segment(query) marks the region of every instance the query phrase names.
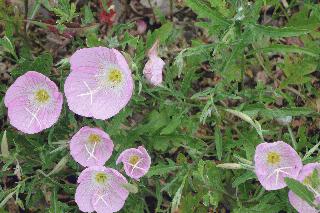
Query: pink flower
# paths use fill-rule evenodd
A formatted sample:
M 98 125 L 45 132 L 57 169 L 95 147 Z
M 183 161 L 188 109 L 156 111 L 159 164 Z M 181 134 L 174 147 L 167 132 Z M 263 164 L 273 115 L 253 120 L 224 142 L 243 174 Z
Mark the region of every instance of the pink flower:
M 144 34 L 147 28 L 147 25 L 145 21 L 141 19 L 139 20 L 137 20 L 136 23 L 137 29 L 137 33 L 141 35 Z
M 311 181 L 310 183 L 311 177 L 311 176 L 316 168 L 318 172 L 318 178 L 320 178 L 320 163 L 309 163 L 303 167 L 300 173 L 297 178 L 297 180 L 303 183 L 308 187 L 310 191 L 314 192 L 316 200 L 314 201 L 315 205 L 320 205 L 320 186 L 312 186 Z M 303 200 L 293 192 L 289 191 L 288 197 L 291 204 L 299 213 L 318 213 L 319 211 L 314 208 L 315 207 L 310 206 L 307 202 Z
M 165 63 L 159 56 L 158 58 L 157 48 L 158 50 L 159 41 L 157 40 L 149 51 L 148 53 L 149 59 L 146 64 L 143 71 L 144 76 L 151 85 L 156 86 L 160 85 L 162 82 L 162 74 Z
M 25 133 L 32 134 L 37 133 L 52 126 L 58 119 L 62 109 L 63 97 L 55 83 L 42 74 L 34 71 L 29 71 L 17 79 L 9 88 L 6 93 L 4 100 L 5 105 L 8 109 L 8 116 L 12 126 Z
M 128 183 L 126 179 L 117 171 L 111 168 L 107 168 L 103 166 L 94 166 L 84 169 L 78 178 L 78 182 L 79 184 L 76 190 L 75 197 L 75 201 L 81 211 L 86 212 L 91 212 L 95 211 L 98 213 L 110 213 L 119 211 L 124 205 L 125 201 L 130 193 L 123 187 Z
M 71 154 L 75 161 L 76 161 L 85 167 L 94 166 L 103 166 L 107 160 L 111 157 L 114 145 L 108 134 L 101 130 L 97 128 L 92 128 L 85 126 L 80 129 L 72 138 L 70 142 L 70 148 Z
M 122 152 L 115 163 L 118 164 L 121 162 L 124 164 L 124 168 L 126 173 L 128 176 L 137 180 L 141 177 L 145 175 L 148 171 L 150 167 L 151 163 L 151 159 L 145 148 L 141 146 L 140 145 L 137 149 L 133 148 L 128 149 Z
M 295 150 L 290 146 L 284 142 L 279 141 L 272 143 L 263 143 L 259 144 L 256 148 L 254 159 L 255 165 L 255 172 L 259 180 L 263 187 L 267 190 L 275 190 L 280 189 L 286 187 L 286 184 L 284 180 L 284 177 L 296 178 L 298 175 L 302 167 L 302 162 L 299 156 Z
M 96 47 L 92 48 L 86 48 L 78 50 L 72 55 L 70 60 L 71 66 L 71 72 L 67 78 L 64 87 L 65 93 L 70 110 L 82 116 L 89 117 L 93 117 L 97 119 L 107 119 L 117 114 L 120 110 L 126 106 L 132 95 L 133 89 L 133 81 L 131 72 L 125 59 L 119 51 L 103 47 Z

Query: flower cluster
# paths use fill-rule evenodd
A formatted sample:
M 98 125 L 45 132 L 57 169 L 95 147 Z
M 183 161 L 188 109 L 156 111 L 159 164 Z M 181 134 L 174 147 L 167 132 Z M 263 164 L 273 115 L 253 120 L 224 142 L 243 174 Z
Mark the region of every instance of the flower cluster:
M 122 208 L 129 193 L 125 186 L 128 183 L 125 177 L 117 171 L 111 168 L 104 167 L 104 165 L 111 156 L 113 151 L 113 142 L 107 133 L 97 128 L 83 127 L 70 139 L 70 152 L 75 161 L 87 168 L 82 171 L 78 179 L 78 185 L 75 196 L 75 200 L 81 211 L 86 212 L 90 212 L 95 211 L 99 213 L 106 212 L 116 212 Z M 137 180 L 141 177 L 146 174 L 150 167 L 151 163 L 151 159 L 145 148 L 141 146 L 137 149 L 131 148 L 123 151 L 119 156 L 117 160 L 117 165 L 120 161 L 124 163 L 124 169 L 127 175 Z
M 100 119 L 107 119 L 112 117 L 127 105 L 131 98 L 133 92 L 134 84 L 130 68 L 122 54 L 117 50 L 104 47 L 83 48 L 75 52 L 70 59 L 71 71 L 64 84 L 64 91 L 69 109 L 78 115 Z M 119 211 L 123 206 L 129 194 L 127 187 L 128 182 L 124 176 L 115 169 L 104 167 L 105 162 L 111 157 L 114 146 L 113 142 L 107 133 L 100 129 L 84 126 L 70 139 L 70 152 L 75 161 L 87 168 L 82 171 L 78 179 L 78 185 L 75 196 L 75 200 L 82 212 L 95 212 L 102 213 Z M 4 101 L 8 111 L 8 115 L 11 125 L 24 133 L 33 134 L 49 128 L 57 122 L 62 109 L 63 95 L 59 91 L 57 85 L 47 77 L 35 71 L 29 71 L 18 78 L 10 87 L 6 93 Z M 136 149 L 132 148 L 123 151 L 119 156 L 116 163 L 123 163 L 125 174 L 137 181 L 148 172 L 151 164 L 151 158 L 144 147 L 140 146 Z M 156 50 L 158 44 L 156 43 L 149 54 L 151 62 L 146 62 L 146 77 L 152 84 L 157 85 L 162 82 L 162 70 L 164 63 L 157 55 Z
M 105 120 L 114 116 L 128 104 L 133 92 L 134 84 L 130 68 L 123 55 L 117 50 L 104 47 L 94 47 L 92 48 L 84 48 L 77 51 L 70 57 L 71 71 L 64 84 L 64 91 L 69 109 L 75 113 L 82 116 Z M 49 128 L 57 122 L 62 109 L 63 95 L 59 91 L 57 85 L 47 77 L 42 74 L 35 71 L 29 71 L 18 78 L 9 88 L 6 93 L 4 101 L 5 105 L 8 109 L 8 115 L 11 125 L 23 132 L 29 134 L 39 133 L 45 129 Z M 147 62 L 143 71 L 148 82 L 154 85 L 159 85 L 162 81 L 162 71 L 164 64 L 161 58 L 157 56 L 158 41 L 155 43 L 149 52 L 149 61 Z
M 282 141 L 278 141 L 271 143 L 263 143 L 259 144 L 256 148 L 254 159 L 255 167 L 255 172 L 261 185 L 267 190 L 276 190 L 281 189 L 287 186 L 285 182 L 285 177 L 289 177 L 297 180 L 301 182 L 307 186 L 315 195 L 314 205 L 320 205 L 320 185 L 314 187 L 310 182 L 310 178 L 314 171 L 314 169 L 318 171 L 317 175 L 320 174 L 320 163 L 311 163 L 303 166 L 302 161 L 300 157 L 296 151 L 289 145 Z M 314 213 L 318 212 L 317 210 L 299 197 L 293 192 L 289 190 L 289 200 L 292 205 L 297 211 L 301 213 L 303 212 Z

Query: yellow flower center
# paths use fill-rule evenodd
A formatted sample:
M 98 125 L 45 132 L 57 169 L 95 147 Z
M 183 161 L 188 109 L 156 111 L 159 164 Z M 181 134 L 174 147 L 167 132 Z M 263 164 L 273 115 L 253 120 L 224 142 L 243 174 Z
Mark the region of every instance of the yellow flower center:
M 275 165 L 273 164 L 278 164 L 280 162 L 281 158 L 281 156 L 276 152 L 269 152 L 267 156 L 267 162 L 270 164 Z
M 106 182 L 108 178 L 106 174 L 102 172 L 99 172 L 95 174 L 95 181 L 100 184 L 102 184 L 106 183 Z
M 97 143 L 101 141 L 101 137 L 99 135 L 95 134 L 90 134 L 88 140 L 89 142 L 93 144 L 93 143 Z
M 130 164 L 134 165 L 138 164 L 137 163 L 140 159 L 140 157 L 136 155 L 132 155 L 131 157 L 130 155 L 129 162 Z
M 36 100 L 40 103 L 46 103 L 49 99 L 50 97 L 47 91 L 43 89 L 39 89 L 35 94 L 35 96 Z
M 107 77 L 109 82 L 112 82 L 113 84 L 117 84 L 121 83 L 123 76 L 122 77 L 122 72 L 119 70 L 114 68 L 110 70 L 109 73 Z

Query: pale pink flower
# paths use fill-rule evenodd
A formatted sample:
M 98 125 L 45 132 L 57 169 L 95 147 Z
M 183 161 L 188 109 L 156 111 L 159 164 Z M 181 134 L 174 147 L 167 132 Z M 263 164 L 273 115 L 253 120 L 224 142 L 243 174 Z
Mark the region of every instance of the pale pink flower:
M 162 83 L 163 79 L 162 75 L 163 71 L 163 66 L 164 68 L 165 63 L 158 55 L 157 48 L 158 50 L 159 41 L 157 40 L 149 51 L 148 54 L 149 59 L 145 65 L 143 72 L 144 75 L 146 79 L 151 85 L 156 86 L 160 85 Z
M 137 20 L 136 23 L 137 29 L 137 33 L 141 35 L 144 34 L 147 28 L 147 25 L 145 21 L 141 19 L 139 20 Z
M 320 163 L 310 163 L 306 165 L 305 165 L 300 172 L 300 173 L 296 179 L 306 185 L 309 189 L 311 191 L 314 193 L 315 199 L 314 204 L 317 205 L 315 206 L 320 205 L 320 186 L 316 186 L 318 187 L 316 188 L 313 187 L 310 182 L 311 176 L 316 169 L 318 173 L 318 178 L 320 178 Z M 315 209 L 315 208 L 311 206 L 305 201 L 298 196 L 293 192 L 289 191 L 288 197 L 291 204 L 299 213 L 318 213 L 319 211 Z
M 63 97 L 55 83 L 42 74 L 34 71 L 28 71 L 27 73 L 17 78 L 15 82 L 10 86 L 6 93 L 4 100 L 5 105 L 8 109 L 8 115 L 10 122 L 10 124 L 19 130 L 25 133 L 32 134 L 40 132 L 50 127 L 57 122 L 61 112 L 63 100 Z
M 104 165 L 107 160 L 111 157 L 114 145 L 112 141 L 107 133 L 97 128 L 92 128 L 85 126 L 80 129 L 72 138 L 70 142 L 70 150 L 71 154 L 75 161 L 76 161 L 85 167 L 94 166 L 100 166 Z
M 147 173 L 150 167 L 151 163 L 151 159 L 145 148 L 143 146 L 139 146 L 137 149 L 133 148 L 128 149 L 123 151 L 119 156 L 116 162 L 116 164 L 123 163 L 125 171 L 128 176 L 137 180 L 143 176 Z
M 123 55 L 117 50 L 104 47 L 95 47 L 93 48 L 84 48 L 77 51 L 70 57 L 71 71 L 65 82 L 64 89 L 69 108 L 77 114 L 87 117 L 92 117 L 98 119 L 107 119 L 117 114 L 120 110 L 126 106 L 132 96 L 133 88 L 133 81 L 130 69 Z
M 296 178 L 298 175 L 302 167 L 302 162 L 299 156 L 295 150 L 289 145 L 281 141 L 270 143 L 263 143 L 259 144 L 256 148 L 254 159 L 255 165 L 255 172 L 262 186 L 267 190 L 275 190 L 280 189 L 286 187 L 286 184 L 284 180 L 285 177 Z
M 76 190 L 75 197 L 75 201 L 81 211 L 86 212 L 91 212 L 95 211 L 98 213 L 109 213 L 116 212 L 123 208 L 125 201 L 130 193 L 125 189 L 125 185 L 128 183 L 124 176 L 117 171 L 111 168 L 107 168 L 103 166 L 94 166 L 84 169 L 78 178 L 78 182 L 79 184 Z

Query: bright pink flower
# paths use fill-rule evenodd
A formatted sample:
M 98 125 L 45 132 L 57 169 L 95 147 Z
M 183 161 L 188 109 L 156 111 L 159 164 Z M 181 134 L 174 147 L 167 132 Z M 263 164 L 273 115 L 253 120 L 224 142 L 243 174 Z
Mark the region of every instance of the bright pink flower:
M 32 134 L 37 133 L 52 126 L 58 119 L 62 109 L 63 97 L 55 83 L 42 74 L 34 71 L 29 71 L 17 79 L 9 88 L 6 93 L 4 101 L 5 105 L 8 109 L 8 116 L 12 126 L 25 133 Z
M 103 47 L 96 47 L 92 48 L 86 48 L 78 50 L 72 55 L 70 60 L 71 66 L 71 72 L 67 78 L 64 87 L 65 93 L 70 110 L 82 116 L 89 117 L 93 117 L 97 119 L 107 119 L 117 114 L 120 110 L 126 106 L 132 95 L 133 89 L 133 81 L 131 72 L 125 59 L 119 51 Z
M 310 191 L 314 192 L 315 198 L 316 198 L 314 202 L 315 205 L 320 205 L 320 186 L 312 186 L 311 182 L 310 184 L 311 176 L 316 169 L 318 173 L 318 177 L 320 180 L 320 163 L 309 163 L 303 167 L 298 177 L 297 176 L 297 180 L 303 183 L 308 187 Z M 288 197 L 291 204 L 299 213 L 318 213 L 319 211 L 314 208 L 315 207 L 310 206 L 307 202 L 303 200 L 293 192 L 289 191 Z
M 101 130 L 97 128 L 92 128 L 85 126 L 80 129 L 72 138 L 70 142 L 70 151 L 75 161 L 76 161 L 85 167 L 94 166 L 103 166 L 107 160 L 111 157 L 114 145 L 108 134 Z
M 157 48 L 158 50 L 159 41 L 157 40 L 149 51 L 148 53 L 149 59 L 145 65 L 143 72 L 144 75 L 147 80 L 151 85 L 156 86 L 160 85 L 162 82 L 163 76 L 162 78 L 163 68 L 165 64 L 165 63 L 158 55 Z
M 122 152 L 115 163 L 118 164 L 121 162 L 124 164 L 124 168 L 126 173 L 128 176 L 137 180 L 141 177 L 145 175 L 148 171 L 150 167 L 151 163 L 151 159 L 145 148 L 141 146 L 140 145 L 137 149 L 133 148 L 128 149 Z
M 299 156 L 295 150 L 289 145 L 282 141 L 278 141 L 273 143 L 263 143 L 259 144 L 256 148 L 254 159 L 255 165 L 255 172 L 262 186 L 267 190 L 275 190 L 280 189 L 286 187 L 286 184 L 284 180 L 284 177 L 296 178 L 298 175 L 302 167 L 302 162 Z
M 128 183 L 124 176 L 117 171 L 111 168 L 107 168 L 103 166 L 94 166 L 84 169 L 78 178 L 78 182 L 79 184 L 76 190 L 75 197 L 75 201 L 81 211 L 86 212 L 91 212 L 95 211 L 98 213 L 110 213 L 119 211 L 124 205 L 125 201 L 130 193 L 123 187 Z

